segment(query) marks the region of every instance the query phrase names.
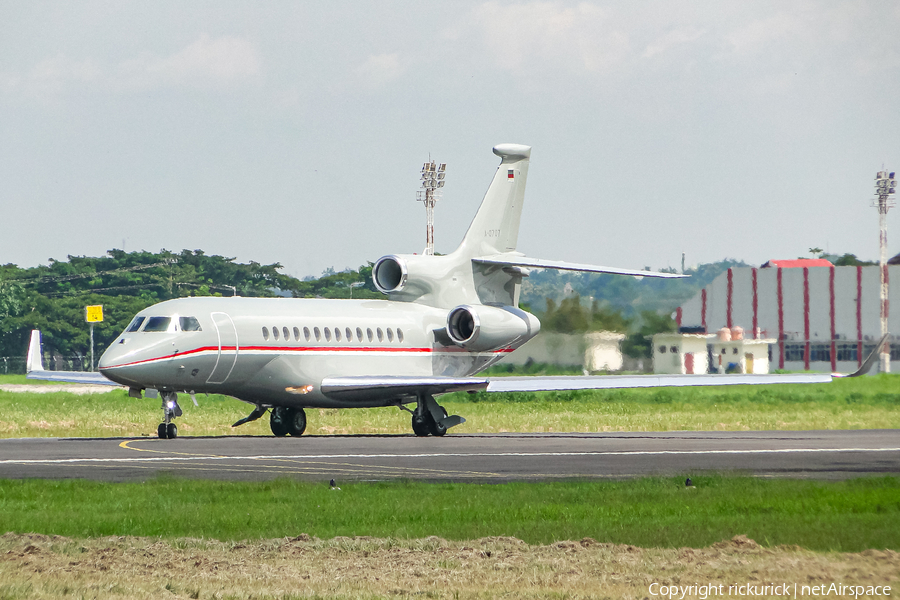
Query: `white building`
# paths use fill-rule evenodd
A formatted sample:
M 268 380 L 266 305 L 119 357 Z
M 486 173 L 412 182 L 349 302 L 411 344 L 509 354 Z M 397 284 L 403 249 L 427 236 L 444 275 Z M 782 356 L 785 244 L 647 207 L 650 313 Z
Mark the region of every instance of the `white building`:
M 706 332 L 740 325 L 747 329 L 746 337 L 752 339 L 775 338 L 768 354 L 772 369 L 850 372 L 856 370 L 880 338 L 880 278 L 878 266 L 856 267 L 833 267 L 827 261 L 773 261 L 774 266 L 756 268 L 746 267 L 729 269 L 676 311 L 676 321 L 679 326 L 701 326 Z M 888 266 L 891 297 L 900 298 L 900 266 Z M 891 371 L 900 371 L 900 342 L 891 346 Z M 900 314 L 889 314 L 889 331 L 900 333 Z
M 623 334 L 608 332 L 591 332 L 584 334 L 566 334 L 551 332 L 543 332 L 503 359 L 498 364 L 509 364 L 522 365 L 532 362 L 571 366 L 579 366 L 588 371 L 620 371 L 624 365 L 619 343 L 627 337 Z

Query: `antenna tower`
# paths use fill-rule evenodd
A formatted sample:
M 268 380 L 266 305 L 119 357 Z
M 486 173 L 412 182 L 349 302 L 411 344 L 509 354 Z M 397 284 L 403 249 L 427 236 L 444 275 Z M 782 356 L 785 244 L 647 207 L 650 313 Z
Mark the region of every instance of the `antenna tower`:
M 444 187 L 446 167 L 445 163 L 437 164 L 433 161 L 425 162 L 421 170 L 422 190 L 417 191 L 417 200 L 424 202 L 426 210 L 426 248 L 424 254 L 429 255 L 434 255 L 434 211 L 435 203 L 442 197 L 440 189 Z
M 881 289 L 880 293 L 881 307 L 880 315 L 881 319 L 881 331 L 882 337 L 888 333 L 888 290 L 889 284 L 887 258 L 887 228 L 886 217 L 889 209 L 896 205 L 892 198 L 896 190 L 896 181 L 894 172 L 881 171 L 876 174 L 876 190 L 877 200 L 873 201 L 873 206 L 877 207 L 879 212 L 880 238 L 880 277 Z M 890 343 L 888 342 L 883 346 L 880 358 L 881 372 L 890 372 Z

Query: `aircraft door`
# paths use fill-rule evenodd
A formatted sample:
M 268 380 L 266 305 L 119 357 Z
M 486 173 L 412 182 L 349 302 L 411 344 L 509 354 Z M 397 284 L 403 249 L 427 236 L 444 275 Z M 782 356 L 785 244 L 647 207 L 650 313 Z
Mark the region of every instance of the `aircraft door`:
M 238 337 L 235 326 L 230 316 L 222 312 L 215 312 L 210 314 L 217 332 L 218 342 L 218 351 L 216 363 L 206 383 L 217 384 L 224 383 L 230 375 L 235 365 L 239 349 Z

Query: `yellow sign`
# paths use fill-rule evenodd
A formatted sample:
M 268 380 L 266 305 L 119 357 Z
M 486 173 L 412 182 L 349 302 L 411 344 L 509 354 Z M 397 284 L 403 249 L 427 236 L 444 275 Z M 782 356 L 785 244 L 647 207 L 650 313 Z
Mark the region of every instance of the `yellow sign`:
M 86 320 L 88 323 L 103 322 L 103 305 L 94 305 L 92 306 L 86 306 Z

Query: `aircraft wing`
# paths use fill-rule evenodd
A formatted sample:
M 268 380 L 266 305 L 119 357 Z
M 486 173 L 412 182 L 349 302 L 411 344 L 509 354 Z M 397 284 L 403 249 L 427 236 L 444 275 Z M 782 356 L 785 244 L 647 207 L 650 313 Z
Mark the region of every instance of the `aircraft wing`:
M 320 386 L 321 392 L 329 397 L 343 400 L 415 397 L 420 394 L 434 395 L 458 391 L 485 391 L 488 387 L 488 378 L 465 378 L 430 376 L 413 377 L 407 376 L 338 376 L 324 378 Z
M 97 384 L 101 385 L 120 386 L 120 384 L 113 382 L 98 372 L 54 371 L 48 371 L 43 368 L 41 353 L 41 339 L 39 330 L 32 330 L 26 362 L 27 379 L 53 381 L 63 383 Z
M 328 377 L 323 380 L 320 387 L 322 393 L 329 397 L 342 400 L 414 397 L 420 394 L 435 395 L 459 391 L 514 392 L 665 387 L 783 384 L 790 383 L 824 383 L 832 381 L 832 375 L 827 373 L 803 373 L 799 374 L 767 374 L 745 375 L 736 374 L 692 375 L 618 375 L 596 376 L 540 376 L 473 378 L 462 378 L 431 376 L 414 377 L 396 376 L 362 376 Z
M 781 384 L 790 383 L 826 383 L 832 381 L 832 375 L 827 373 L 802 373 L 798 374 L 754 374 L 668 375 L 617 375 L 595 376 L 549 376 L 497 377 L 489 379 L 487 392 L 531 392 L 540 391 L 669 387 Z
M 638 277 L 677 278 L 683 278 L 688 276 L 682 274 L 635 270 L 601 266 L 531 258 L 510 253 L 472 258 L 473 262 L 484 264 L 538 268 L 612 274 L 627 275 Z

